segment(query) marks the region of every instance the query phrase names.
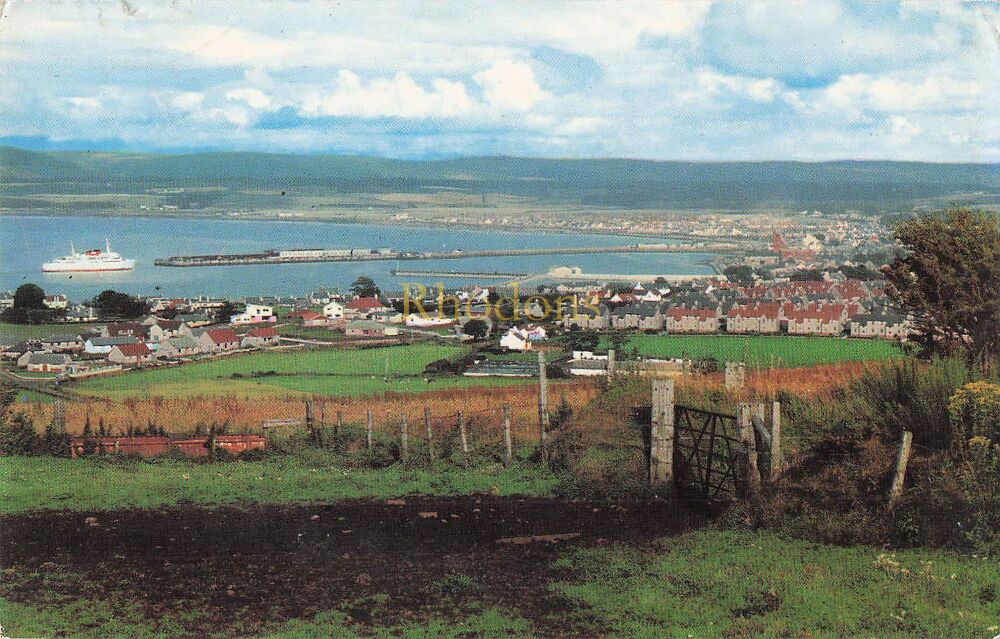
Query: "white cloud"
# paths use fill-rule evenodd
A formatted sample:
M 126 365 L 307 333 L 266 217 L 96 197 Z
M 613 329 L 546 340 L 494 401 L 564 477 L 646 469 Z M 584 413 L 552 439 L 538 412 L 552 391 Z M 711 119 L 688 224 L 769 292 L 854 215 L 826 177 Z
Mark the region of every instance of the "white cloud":
M 488 69 L 474 75 L 473 79 L 481 87 L 486 104 L 499 111 L 528 111 L 547 95 L 539 86 L 530 67 L 526 63 L 502 60 L 495 63 Z
M 427 118 L 432 117 L 453 117 L 469 113 L 473 107 L 473 102 L 467 93 L 463 83 L 438 78 L 431 80 L 429 90 L 418 84 L 408 74 L 400 73 L 391 78 L 377 78 L 365 83 L 355 72 L 347 70 L 339 71 L 335 90 L 331 93 L 308 95 L 302 107 L 303 114 L 333 116 Z
M 585 116 L 587 117 L 574 117 L 554 128 L 553 132 L 558 135 L 571 136 L 575 136 L 585 134 L 591 134 L 595 132 L 600 128 L 604 121 L 601 117 Z
M 697 85 L 698 91 L 690 96 L 696 99 L 698 96 L 717 95 L 724 90 L 734 94 L 742 95 L 758 102 L 772 102 L 782 89 L 781 84 L 772 78 L 752 78 L 723 74 L 708 70 L 697 73 Z
M 272 99 L 261 90 L 254 88 L 242 88 L 228 91 L 224 96 L 229 100 L 242 101 L 252 108 L 257 109 L 266 109 L 272 105 Z
M 906 118 L 902 116 L 892 116 L 889 121 L 889 126 L 891 134 L 894 138 L 903 138 L 908 139 L 922 132 L 922 128 L 916 125 Z
M 82 110 L 96 110 L 102 108 L 102 102 L 98 99 L 93 97 L 77 96 L 65 98 L 65 101 L 72 106 Z
M 973 106 L 985 89 L 979 80 L 962 80 L 941 76 L 932 76 L 916 80 L 909 80 L 886 76 L 877 77 L 865 74 L 852 74 L 841 77 L 821 93 L 819 100 L 836 109 L 871 108 L 886 112 L 947 109 Z
M 179 92 L 170 97 L 169 104 L 174 108 L 183 111 L 193 111 L 199 109 L 204 101 L 205 95 L 200 92 Z

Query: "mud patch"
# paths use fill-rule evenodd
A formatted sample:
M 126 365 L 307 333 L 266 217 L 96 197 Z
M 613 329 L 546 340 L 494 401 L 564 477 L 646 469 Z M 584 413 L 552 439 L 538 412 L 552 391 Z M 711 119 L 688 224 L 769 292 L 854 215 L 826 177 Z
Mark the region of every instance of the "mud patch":
M 214 633 L 247 634 L 275 623 L 331 610 L 344 611 L 358 624 L 391 625 L 403 620 L 456 615 L 479 607 L 500 606 L 533 621 L 540 635 L 565 636 L 570 605 L 548 591 L 548 584 L 557 577 L 550 564 L 564 548 L 616 542 L 642 543 L 698 525 L 700 517 L 675 505 L 661 502 L 612 506 L 545 499 L 485 497 L 413 498 L 384 502 L 352 501 L 323 505 L 279 506 L 254 505 L 217 507 L 176 506 L 152 510 L 123 510 L 99 512 L 48 512 L 0 518 L 4 578 L 0 594 L 12 600 L 39 605 L 72 597 L 136 601 L 151 619 L 182 613 L 191 619 L 192 636 Z

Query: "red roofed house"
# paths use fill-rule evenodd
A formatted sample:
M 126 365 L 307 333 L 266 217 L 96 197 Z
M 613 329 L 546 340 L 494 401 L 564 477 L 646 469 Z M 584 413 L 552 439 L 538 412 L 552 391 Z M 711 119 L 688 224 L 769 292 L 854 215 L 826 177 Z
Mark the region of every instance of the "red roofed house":
M 212 329 L 204 331 L 198 338 L 199 347 L 202 352 L 209 353 L 223 352 L 240 348 L 240 339 L 232 329 L 226 328 L 219 329 Z
M 376 297 L 360 297 L 350 301 L 344 305 L 344 313 L 347 318 L 355 319 L 366 318 L 375 313 L 383 312 L 391 310 L 386 306 Z
M 743 306 L 733 306 L 727 314 L 727 333 L 776 333 L 780 332 L 781 309 L 780 305 L 775 303 L 763 303 Z
M 155 353 L 149 349 L 147 345 L 143 342 L 135 342 L 115 345 L 108 354 L 107 359 L 116 364 L 137 366 L 155 361 L 156 357 Z
M 846 327 L 846 322 L 851 311 L 857 312 L 857 308 L 850 308 L 844 304 L 827 304 L 818 306 L 814 305 L 804 309 L 786 309 L 785 313 L 789 334 L 810 335 L 841 335 Z
M 676 307 L 667 309 L 665 325 L 666 330 L 671 333 L 714 333 L 719 330 L 720 322 L 716 311 L 712 309 L 689 309 Z
M 111 323 L 106 326 L 106 337 L 111 337 L 130 336 L 141 340 L 146 336 L 147 328 L 145 325 L 135 322 L 121 322 L 119 323 Z
M 243 336 L 241 343 L 243 347 L 264 347 L 277 345 L 279 341 L 279 337 L 275 328 L 271 327 L 258 327 L 250 330 L 247 334 Z

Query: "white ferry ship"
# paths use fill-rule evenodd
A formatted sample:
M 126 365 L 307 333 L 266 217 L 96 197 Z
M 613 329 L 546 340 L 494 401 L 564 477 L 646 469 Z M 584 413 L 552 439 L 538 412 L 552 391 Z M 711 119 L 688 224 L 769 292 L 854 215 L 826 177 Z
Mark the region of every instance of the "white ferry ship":
M 89 272 L 122 271 L 133 270 L 135 260 L 125 259 L 119 254 L 110 249 L 110 242 L 106 240 L 106 250 L 94 249 L 78 253 L 71 241 L 71 255 L 59 257 L 42 265 L 43 272 Z

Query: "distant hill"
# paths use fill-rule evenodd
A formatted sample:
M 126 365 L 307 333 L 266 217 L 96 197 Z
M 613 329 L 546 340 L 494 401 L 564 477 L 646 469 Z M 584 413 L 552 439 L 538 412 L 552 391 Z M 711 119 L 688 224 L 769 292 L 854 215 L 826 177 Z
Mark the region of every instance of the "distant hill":
M 727 162 L 705 163 L 616 159 L 551 159 L 484 157 L 445 160 L 411 161 L 352 156 L 267 154 L 249 152 L 180 154 L 176 155 L 104 152 L 36 152 L 0 146 L 0 204 L 9 208 L 25 208 L 33 195 L 48 193 L 142 193 L 151 188 L 218 186 L 234 191 L 250 189 L 284 189 L 336 194 L 359 193 L 416 192 L 438 189 L 457 189 L 472 193 L 503 193 L 534 197 L 546 202 L 624 208 L 654 207 L 703 210 L 762 208 L 838 210 L 853 209 L 872 213 L 907 210 L 919 205 L 962 203 L 994 205 L 1000 202 L 1000 164 L 942 164 L 876 161 L 796 162 Z

